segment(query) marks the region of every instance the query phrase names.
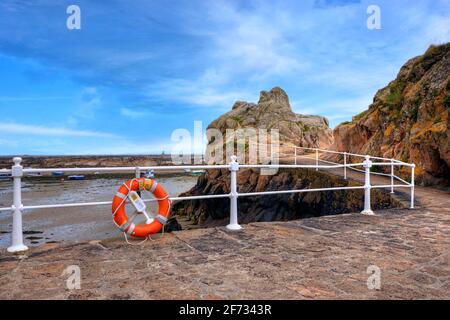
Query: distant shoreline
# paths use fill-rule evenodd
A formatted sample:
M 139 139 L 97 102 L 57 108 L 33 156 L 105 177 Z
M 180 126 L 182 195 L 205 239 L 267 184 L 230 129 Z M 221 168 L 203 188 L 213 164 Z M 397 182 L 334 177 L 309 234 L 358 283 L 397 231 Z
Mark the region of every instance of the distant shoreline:
M 98 167 L 119 166 L 123 167 L 138 166 L 147 166 L 168 165 L 172 165 L 172 154 L 167 154 L 163 155 L 159 154 L 160 155 L 79 155 L 43 156 L 45 155 L 34 156 L 22 155 L 22 166 L 34 168 L 58 168 L 81 167 Z M 15 156 L 0 156 L 0 169 L 5 168 L 9 168 L 13 165 L 12 158 Z M 192 160 L 196 156 L 201 156 L 199 155 L 192 155 Z
M 21 154 L 23 155 L 17 154 L 19 155 L 0 155 L 0 159 L 5 159 L 5 158 L 9 159 L 14 157 L 31 158 L 85 158 L 108 157 L 146 157 L 159 158 L 170 157 L 173 155 L 171 154 L 114 154 L 112 155 L 108 154 L 86 155 L 31 155 Z M 192 157 L 196 156 L 200 156 L 202 154 L 193 154 Z

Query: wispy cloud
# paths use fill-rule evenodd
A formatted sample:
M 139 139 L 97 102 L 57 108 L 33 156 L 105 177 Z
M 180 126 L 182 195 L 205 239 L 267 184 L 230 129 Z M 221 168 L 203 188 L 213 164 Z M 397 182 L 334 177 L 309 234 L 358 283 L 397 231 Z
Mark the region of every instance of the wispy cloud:
M 312 100 L 298 101 L 291 101 L 291 105 L 294 112 L 305 114 L 324 115 L 330 122 L 331 127 L 333 127 L 341 122 L 345 120 L 350 120 L 355 115 L 367 109 L 367 108 L 373 101 L 371 94 L 367 94 L 358 96 L 338 99 L 326 99 L 320 100 L 320 102 Z
M 285 75 L 300 71 L 307 63 L 301 57 L 290 38 L 294 31 L 298 31 L 297 26 L 289 12 L 278 10 L 267 4 L 259 6 L 255 6 L 251 12 L 240 10 L 233 2 L 214 1 L 210 9 L 210 14 L 214 19 L 218 36 L 213 39 L 214 47 L 211 55 L 226 69 L 219 71 L 231 72 L 238 74 L 243 71 L 253 73 L 255 78 L 266 78 L 270 76 L 283 74 Z
M 234 101 L 242 99 L 251 99 L 256 93 L 232 88 L 228 89 L 222 89 L 207 77 L 202 76 L 194 80 L 176 79 L 168 79 L 149 86 L 146 91 L 149 98 L 159 100 L 180 102 L 195 106 L 208 107 L 214 106 L 219 110 L 229 109 Z
M 315 0 L 314 6 L 318 8 L 334 7 L 339 6 L 346 6 L 350 5 L 357 4 L 361 3 L 361 0 Z
M 137 154 L 161 154 L 162 151 L 165 151 L 166 155 L 170 153 L 173 147 L 173 143 L 171 141 L 161 140 L 150 142 L 143 141 L 138 143 L 134 141 L 124 140 L 119 143 L 115 142 L 107 142 L 101 146 L 81 146 L 76 149 L 76 154 L 91 155 L 99 155 L 103 154 L 114 155 Z
M 43 126 L 22 124 L 14 123 L 0 123 L 0 132 L 6 134 L 18 135 L 37 136 L 55 136 L 78 137 L 97 137 L 101 138 L 110 137 L 110 138 L 118 136 L 114 134 L 96 131 L 82 130 L 76 130 L 64 128 L 50 127 Z
M 77 104 L 72 113 L 68 118 L 67 122 L 69 126 L 75 127 L 79 125 L 79 123 L 87 119 L 94 119 L 97 111 L 102 108 L 102 102 L 103 104 L 102 95 L 96 87 L 84 87 L 74 100 L 76 100 Z
M 144 111 L 134 109 L 126 108 L 122 108 L 121 107 L 120 112 L 121 115 L 134 120 L 134 119 L 138 119 L 148 115 L 148 113 Z

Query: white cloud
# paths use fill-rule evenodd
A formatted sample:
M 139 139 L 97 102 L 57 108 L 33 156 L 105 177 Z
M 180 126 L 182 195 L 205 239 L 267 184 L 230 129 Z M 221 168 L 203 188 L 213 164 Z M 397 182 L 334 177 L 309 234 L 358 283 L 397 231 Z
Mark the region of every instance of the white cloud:
M 127 137 L 116 137 L 94 136 L 101 139 L 94 139 L 90 136 L 74 136 L 70 137 L 56 136 L 50 136 L 43 139 L 38 135 L 21 135 L 14 138 L 14 144 L 8 143 L 4 144 L 0 139 L 0 147 L 4 146 L 10 148 L 6 152 L 0 148 L 0 154 L 23 154 L 27 153 L 31 154 L 52 155 L 116 155 L 135 154 L 139 155 L 148 154 L 159 154 L 163 151 L 167 154 L 179 149 L 181 143 L 185 152 L 198 153 L 204 149 L 204 145 L 196 145 L 192 135 L 190 145 L 188 141 L 173 141 L 169 138 L 160 137 L 153 139 L 142 137 L 138 139 L 134 139 Z
M 424 38 L 429 40 L 434 44 L 442 44 L 448 42 L 450 39 L 450 17 L 437 16 L 433 16 L 433 18 L 427 26 L 426 26 Z
M 161 143 L 161 141 L 146 143 L 138 143 L 127 140 L 125 140 L 118 143 L 117 142 L 111 143 L 107 143 L 101 146 L 78 147 L 76 150 L 76 154 L 85 155 L 114 155 L 137 154 L 141 155 L 148 154 L 161 154 L 162 150 L 168 155 L 172 149 L 172 145 L 170 141 L 166 143 Z
M 256 101 L 259 90 L 266 89 L 265 81 L 273 81 L 273 77 L 282 76 L 286 78 L 304 69 L 308 65 L 305 61 L 299 59 L 300 55 L 289 38 L 298 31 L 297 27 L 300 23 L 295 23 L 291 14 L 284 10 L 271 10 L 270 5 L 262 3 L 260 9 L 256 8 L 250 12 L 241 10 L 233 3 L 221 1 L 216 1 L 207 3 L 207 11 L 205 15 L 205 24 L 196 25 L 198 29 L 203 30 L 206 26 L 211 32 L 204 35 L 204 39 L 208 44 L 201 53 L 204 68 L 195 77 L 183 77 L 164 79 L 147 86 L 146 93 L 150 99 L 180 102 L 197 106 L 215 107 L 219 110 L 228 110 L 236 100 Z M 196 30 L 190 26 L 189 30 Z
M 294 49 L 288 40 L 284 35 L 282 26 L 277 25 L 277 21 L 275 21 L 257 13 L 250 15 L 241 15 L 236 11 L 232 11 L 226 18 L 228 19 L 227 23 L 231 23 L 232 27 L 216 38 L 216 54 L 223 63 L 229 63 L 234 67 L 240 66 L 235 71 L 244 69 L 248 71 L 256 72 L 258 77 L 267 77 L 271 75 L 290 73 L 300 70 L 303 64 L 299 61 Z
M 86 119 L 94 119 L 98 110 L 102 108 L 103 105 L 102 100 L 102 95 L 96 87 L 84 87 L 79 93 L 77 97 L 77 105 L 74 109 L 73 113 L 69 116 L 67 120 L 67 124 L 71 127 L 75 127 L 77 126 Z
M 80 130 L 76 130 L 64 128 L 50 127 L 12 123 L 0 123 L 0 131 L 1 133 L 21 135 L 34 136 L 60 136 L 83 137 L 117 137 L 116 135 L 109 133 L 94 131 Z
M 281 10 L 272 4 L 263 2 L 249 11 L 238 8 L 232 2 L 218 1 L 210 2 L 209 13 L 215 32 L 215 36 L 211 37 L 212 47 L 208 53 L 215 63 L 219 72 L 227 74 L 229 79 L 237 78 L 241 74 L 246 74 L 250 80 L 262 80 L 278 75 L 286 76 L 302 70 L 308 65 L 302 58 L 292 40 L 304 26 L 285 8 Z
M 125 108 L 121 108 L 120 110 L 120 114 L 131 119 L 138 119 L 147 115 L 149 114 L 146 112 L 133 109 Z
M 292 101 L 291 105 L 294 112 L 307 115 L 311 114 L 316 115 L 324 115 L 330 122 L 330 127 L 333 127 L 344 120 L 351 120 L 351 117 L 367 109 L 372 102 L 373 99 L 372 94 L 368 93 L 369 94 L 355 97 L 344 97 L 346 98 L 338 97 L 330 99 L 310 101 Z
M 214 78 L 209 71 L 195 80 L 175 79 L 168 79 L 152 85 L 147 88 L 147 93 L 151 99 L 156 99 L 174 101 L 193 105 L 209 107 L 213 106 L 219 110 L 225 110 L 230 109 L 233 103 L 237 100 L 254 100 L 255 95 L 244 90 L 222 89 L 219 83 L 224 80 L 219 77 Z

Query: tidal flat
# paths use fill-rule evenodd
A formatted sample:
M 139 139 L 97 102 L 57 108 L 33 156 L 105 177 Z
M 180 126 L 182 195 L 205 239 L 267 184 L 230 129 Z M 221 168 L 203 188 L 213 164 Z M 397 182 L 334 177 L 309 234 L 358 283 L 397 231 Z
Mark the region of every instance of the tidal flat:
M 25 210 L 23 214 L 23 225 L 25 242 L 32 246 L 48 243 L 67 241 L 82 241 L 107 238 L 119 236 L 121 233 L 112 221 L 111 207 L 107 205 L 100 206 L 58 208 Z M 60 177 L 29 177 L 22 180 L 22 200 L 24 205 L 38 205 L 106 201 L 111 201 L 116 191 L 122 183 L 133 177 L 131 175 L 98 175 L 86 176 L 86 180 L 77 181 L 67 180 L 61 181 Z M 175 196 L 192 188 L 198 177 L 184 174 L 175 173 L 156 175 L 155 179 L 166 189 L 170 196 Z M 0 212 L 0 246 L 5 247 L 9 245 L 12 220 L 11 212 Z M 7 207 L 12 205 L 12 180 L 0 180 L 0 207 Z M 147 205 L 150 211 L 156 211 L 156 203 L 148 203 Z M 152 197 L 150 193 L 144 193 L 143 197 L 148 199 Z M 131 214 L 132 208 L 127 204 L 127 212 Z

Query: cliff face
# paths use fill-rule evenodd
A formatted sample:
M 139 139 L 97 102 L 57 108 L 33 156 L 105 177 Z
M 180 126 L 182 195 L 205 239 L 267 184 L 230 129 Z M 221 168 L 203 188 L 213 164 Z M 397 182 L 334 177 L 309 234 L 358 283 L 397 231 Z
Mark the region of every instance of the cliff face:
M 363 190 L 345 190 L 341 191 L 332 191 L 285 194 L 255 197 L 239 197 L 239 222 L 246 223 L 260 221 L 280 221 L 297 219 L 307 217 L 327 215 L 361 211 L 363 207 Z M 240 169 L 237 180 L 238 191 L 242 193 L 276 190 L 285 190 L 327 187 L 337 187 L 359 185 L 358 183 L 339 179 L 339 178 L 328 173 L 305 169 L 282 169 L 274 176 L 261 175 L 257 169 Z M 194 224 L 206 226 L 226 225 L 229 221 L 230 202 L 228 198 L 218 199 L 184 201 L 173 204 L 172 215 L 186 217 Z M 196 186 L 186 193 L 179 195 L 184 196 L 230 193 L 230 174 L 228 169 L 222 170 L 210 170 L 200 176 Z M 398 202 L 390 197 L 388 193 L 372 189 L 372 205 L 375 210 L 400 206 Z
M 260 98 L 257 104 L 241 101 L 237 101 L 233 106 L 231 111 L 224 114 L 210 124 L 207 129 L 216 129 L 220 131 L 224 137 L 224 144 L 230 143 L 233 138 L 226 135 L 227 129 L 240 129 L 253 128 L 257 130 L 264 129 L 267 131 L 270 139 L 270 130 L 274 129 L 279 131 L 280 150 L 293 153 L 292 146 L 317 147 L 327 148 L 332 142 L 332 131 L 329 127 L 327 118 L 319 116 L 303 115 L 294 113 L 291 108 L 287 94 L 280 88 L 276 87 L 269 91 L 261 91 Z M 210 139 L 208 148 L 213 148 L 215 141 Z
M 334 142 L 332 149 L 340 151 L 347 151 L 365 154 L 377 155 L 415 163 L 418 167 L 416 172 L 418 181 L 427 184 L 450 184 L 450 123 L 449 119 L 450 107 L 450 43 L 439 46 L 431 46 L 424 55 L 409 60 L 401 69 L 396 79 L 377 92 L 372 103 L 366 111 L 354 117 L 351 122 L 340 124 L 334 131 Z

